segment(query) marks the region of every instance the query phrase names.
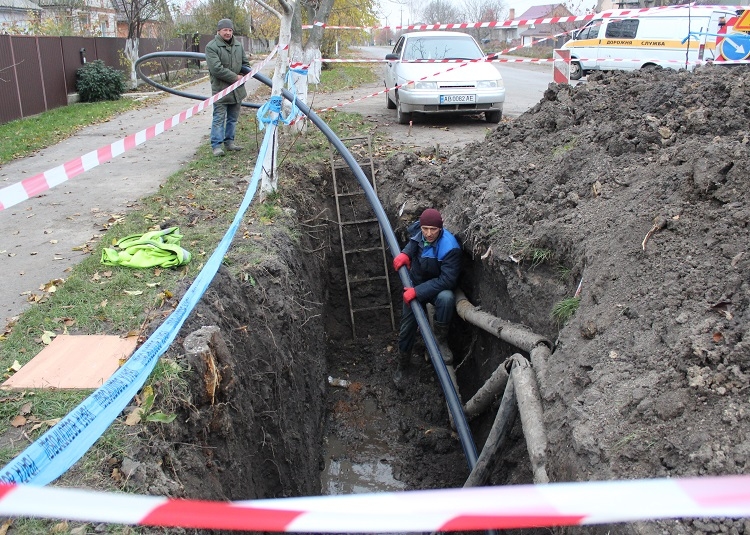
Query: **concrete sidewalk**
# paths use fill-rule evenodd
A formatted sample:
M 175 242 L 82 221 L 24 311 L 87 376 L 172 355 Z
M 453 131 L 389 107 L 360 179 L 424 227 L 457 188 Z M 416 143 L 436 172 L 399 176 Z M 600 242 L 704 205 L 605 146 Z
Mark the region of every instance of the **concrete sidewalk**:
M 49 280 L 67 277 L 66 269 L 84 259 L 88 253 L 72 250 L 102 233 L 103 224 L 114 214 L 124 214 L 142 197 L 156 192 L 165 179 L 193 159 L 199 146 L 208 142 L 212 111 L 208 109 L 133 149 L 40 195 L 0 212 L 0 321 L 20 314 L 29 305 L 27 292 L 43 293 L 38 288 Z M 120 115 L 108 122 L 87 127 L 74 136 L 29 157 L 0 166 L 0 187 L 5 187 L 142 130 L 193 106 L 197 101 L 171 95 L 149 99 L 147 107 Z M 211 96 L 208 80 L 182 90 L 195 94 Z M 260 83 L 251 79 L 245 84 L 250 94 Z M 243 108 L 243 114 L 255 110 Z

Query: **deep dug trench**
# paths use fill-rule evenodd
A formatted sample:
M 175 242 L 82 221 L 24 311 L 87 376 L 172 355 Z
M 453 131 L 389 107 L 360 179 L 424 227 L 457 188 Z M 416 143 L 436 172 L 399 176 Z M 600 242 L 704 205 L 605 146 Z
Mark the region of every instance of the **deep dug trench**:
M 746 473 L 750 440 L 746 390 L 750 365 L 750 217 L 747 178 L 750 173 L 750 70 L 706 68 L 692 74 L 666 70 L 594 75 L 574 89 L 551 85 L 541 102 L 526 114 L 445 159 L 402 153 L 379 164 L 378 193 L 401 241 L 407 224 L 427 206 L 438 206 L 464 246 L 465 264 L 461 287 L 475 305 L 557 342 L 542 391 L 549 444 L 549 474 L 552 481 L 670 477 Z M 357 341 L 352 340 L 329 170 L 299 169 L 295 186 L 286 190 L 288 211 L 270 226 L 248 230 L 267 254 L 238 277 L 222 270 L 194 316 L 183 329 L 183 338 L 205 325 L 218 325 L 229 349 L 216 357 L 221 382 L 208 389 L 204 378 L 213 378 L 193 356 L 191 394 L 180 410 L 182 425 L 149 428 L 151 444 L 122 463 L 133 484 L 148 493 L 219 499 L 239 499 L 321 494 L 321 474 L 333 464 L 352 473 L 365 467 L 388 487 L 414 489 L 462 486 L 469 471 L 433 371 L 424 360 L 414 359 L 411 387 L 402 393 L 392 387 L 396 340 L 388 315 L 364 319 Z M 457 319 L 452 326 L 459 384 L 464 401 L 515 349 Z M 750 522 L 696 519 L 554 530 L 561 532 L 612 533 L 750 533 Z M 528 483 L 533 480 L 518 422 L 510 444 L 491 474 L 490 484 Z M 573 295 L 582 279 L 580 309 L 561 330 L 549 314 L 554 304 Z M 493 418 L 492 410 L 470 423 L 475 441 L 481 449 Z M 391 299 L 399 315 L 401 287 L 391 273 Z M 532 261 L 534 248 L 552 251 L 554 256 L 540 264 Z M 347 389 L 328 385 L 327 376 L 351 382 Z M 172 358 L 184 359 L 185 351 L 176 344 Z M 332 491 L 370 490 L 353 485 Z
M 149 445 L 128 454 L 121 465 L 131 489 L 145 493 L 217 500 L 233 500 L 372 491 L 461 487 L 470 471 L 456 433 L 451 428 L 445 400 L 423 345 L 417 345 L 407 390 L 397 390 L 391 378 L 396 364 L 397 338 L 388 309 L 356 314 L 357 338 L 353 339 L 335 207 L 329 168 L 315 174 L 299 171 L 307 190 L 291 197 L 291 207 L 256 234 L 251 221 L 247 231 L 266 252 L 261 263 L 236 276 L 222 267 L 195 312 L 190 316 L 168 356 L 188 367 L 189 393 L 186 399 L 178 399 L 178 420 L 167 426 L 150 426 L 144 431 Z M 455 318 L 453 342 L 461 391 L 471 394 L 515 349 Z M 390 297 L 383 280 L 352 287 L 356 304 L 393 302 L 396 328 L 400 314 L 401 282 L 389 266 Z M 532 481 L 518 423 L 511 452 L 496 468 L 493 484 Z M 497 303 L 506 303 L 505 280 L 487 280 L 503 274 L 477 272 L 467 257 L 462 286 L 483 292 Z M 350 264 L 350 278 L 384 275 L 382 256 L 369 252 Z M 348 244 L 380 243 L 376 224 L 354 226 Z M 492 410 L 471 422 L 476 445 L 480 449 L 495 416 Z M 408 216 L 393 217 L 393 227 L 402 243 Z M 354 209 L 361 219 L 373 217 L 362 197 Z M 331 384 L 328 377 L 347 381 L 345 388 Z M 385 206 L 386 212 L 395 214 L 399 207 Z M 243 262 L 241 257 L 233 257 L 232 264 Z M 534 276 L 544 278 L 543 268 Z

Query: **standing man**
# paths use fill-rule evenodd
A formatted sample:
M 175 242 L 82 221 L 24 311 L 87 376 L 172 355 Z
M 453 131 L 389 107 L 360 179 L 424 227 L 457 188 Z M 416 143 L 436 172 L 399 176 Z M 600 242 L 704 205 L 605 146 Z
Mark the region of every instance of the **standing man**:
M 402 252 L 393 259 L 393 267 L 397 271 L 404 266 L 408 268 L 414 287 L 404 289 L 403 298 L 403 307 L 399 338 L 399 355 L 398 366 L 394 379 L 397 385 L 403 382 L 405 373 L 409 366 L 417 330 L 417 322 L 409 304 L 415 299 L 421 304 L 431 303 L 435 306 L 434 330 L 441 354 L 446 364 L 452 364 L 453 356 L 447 342 L 448 330 L 455 308 L 455 297 L 453 291 L 456 287 L 461 268 L 462 250 L 456 238 L 448 231 L 443 228 L 442 216 L 438 210 L 429 207 L 422 213 L 418 221 L 409 227 L 410 239 Z
M 206 47 L 205 51 L 207 66 L 209 71 L 212 91 L 214 95 L 242 78 L 241 72 L 244 66 L 246 72 L 250 71 L 250 65 L 241 43 L 233 37 L 233 22 L 229 19 L 221 19 L 217 25 L 217 35 Z M 226 155 L 222 143 L 227 150 L 236 151 L 243 149 L 234 143 L 236 126 L 240 113 L 242 100 L 248 95 L 244 86 L 239 87 L 213 104 L 213 116 L 210 139 L 214 157 Z

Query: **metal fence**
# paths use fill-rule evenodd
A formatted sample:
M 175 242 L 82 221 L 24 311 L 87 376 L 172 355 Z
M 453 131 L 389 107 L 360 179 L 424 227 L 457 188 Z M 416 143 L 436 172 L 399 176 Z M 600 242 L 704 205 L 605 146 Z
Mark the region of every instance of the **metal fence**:
M 76 71 L 86 62 L 101 60 L 108 66 L 125 72 L 130 68 L 120 61 L 125 45 L 125 38 L 66 37 L 45 37 L 0 35 L 0 124 L 41 113 L 48 110 L 68 104 L 68 95 L 76 93 Z M 139 44 L 139 53 L 143 55 L 161 50 L 181 50 L 202 52 L 213 36 L 200 35 L 166 41 L 159 39 L 141 38 Z M 242 41 L 247 52 L 268 50 L 268 45 L 258 40 L 237 36 Z M 163 67 L 155 62 L 144 66 L 143 70 L 148 74 L 157 74 Z M 185 62 L 178 66 L 175 62 L 180 60 L 170 60 L 170 69 L 185 67 Z

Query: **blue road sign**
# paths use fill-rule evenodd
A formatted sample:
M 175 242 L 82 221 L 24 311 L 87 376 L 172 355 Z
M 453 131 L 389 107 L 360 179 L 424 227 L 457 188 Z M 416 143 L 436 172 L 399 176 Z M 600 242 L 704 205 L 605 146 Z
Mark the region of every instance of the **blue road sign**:
M 734 61 L 745 60 L 750 54 L 750 35 L 743 33 L 732 33 L 726 35 L 720 44 L 720 52 L 727 60 Z

